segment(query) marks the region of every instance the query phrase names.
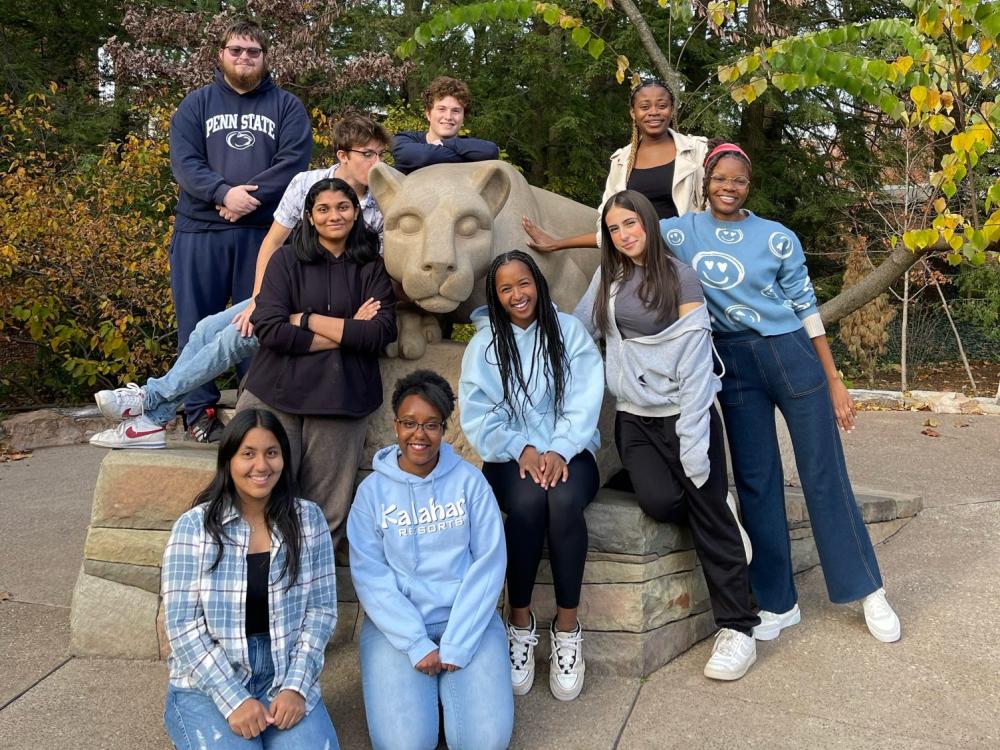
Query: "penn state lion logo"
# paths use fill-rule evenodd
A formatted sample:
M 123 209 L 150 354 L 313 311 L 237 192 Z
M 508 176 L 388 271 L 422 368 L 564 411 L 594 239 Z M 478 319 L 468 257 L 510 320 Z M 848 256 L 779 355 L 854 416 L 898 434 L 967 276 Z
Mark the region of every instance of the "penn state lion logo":
M 255 137 L 252 132 L 245 130 L 229 132 L 226 137 L 226 142 L 228 146 L 236 150 L 245 150 L 251 148 L 255 143 Z

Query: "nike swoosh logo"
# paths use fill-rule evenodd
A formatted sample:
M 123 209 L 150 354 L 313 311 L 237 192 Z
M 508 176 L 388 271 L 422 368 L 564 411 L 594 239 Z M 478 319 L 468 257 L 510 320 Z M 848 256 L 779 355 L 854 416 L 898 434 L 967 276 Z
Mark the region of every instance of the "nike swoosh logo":
M 127 407 L 122 413 L 122 418 L 131 418 L 140 415 L 134 414 L 132 413 L 130 407 Z
M 165 428 L 161 427 L 153 430 L 143 431 L 137 431 L 130 425 L 125 432 L 126 437 L 133 439 L 139 438 L 161 432 L 165 431 Z

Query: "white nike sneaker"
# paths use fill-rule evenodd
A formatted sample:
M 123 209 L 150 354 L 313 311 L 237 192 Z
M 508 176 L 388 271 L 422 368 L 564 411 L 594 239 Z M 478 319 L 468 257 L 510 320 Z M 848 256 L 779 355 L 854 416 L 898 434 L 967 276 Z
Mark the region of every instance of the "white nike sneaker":
M 884 588 L 880 588 L 863 599 L 863 608 L 867 626 L 872 635 L 881 642 L 894 642 L 900 639 L 901 631 L 900 620 L 887 600 Z
M 144 391 L 135 383 L 128 383 L 126 387 L 112 390 L 100 390 L 94 396 L 95 402 L 103 415 L 108 418 L 122 420 L 137 417 L 144 413 Z
M 565 632 L 556 630 L 553 622 L 550 631 L 550 640 L 551 646 L 549 676 L 550 690 L 555 698 L 562 701 L 574 700 L 582 690 L 585 674 L 585 663 L 582 651 L 582 628 L 578 622 L 575 631 Z
M 717 634 L 713 648 L 712 654 L 704 669 L 705 676 L 712 679 L 729 681 L 741 678 L 756 661 L 756 647 L 754 638 L 732 629 L 723 628 Z
M 99 447 L 115 449 L 127 449 L 131 448 L 148 449 L 160 449 L 166 447 L 166 430 L 164 426 L 156 424 L 144 415 L 126 419 L 115 427 L 98 433 L 90 438 L 90 444 Z
M 531 625 L 527 628 L 518 628 L 508 622 L 506 628 L 508 640 L 512 687 L 514 695 L 524 695 L 529 692 L 533 684 L 535 669 L 534 650 L 538 643 L 535 618 L 531 612 Z
M 783 629 L 799 623 L 801 619 L 799 607 L 796 603 L 793 608 L 783 613 L 776 613 L 762 610 L 758 612 L 761 623 L 754 628 L 753 635 L 756 640 L 765 641 L 775 640 Z

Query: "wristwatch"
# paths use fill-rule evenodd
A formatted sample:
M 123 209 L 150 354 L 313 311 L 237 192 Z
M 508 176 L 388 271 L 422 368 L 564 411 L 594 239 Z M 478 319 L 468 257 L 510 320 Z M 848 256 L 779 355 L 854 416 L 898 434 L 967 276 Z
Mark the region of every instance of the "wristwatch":
M 299 327 L 304 330 L 309 330 L 308 325 L 308 320 L 311 313 L 307 311 L 308 312 L 303 312 L 300 318 Z

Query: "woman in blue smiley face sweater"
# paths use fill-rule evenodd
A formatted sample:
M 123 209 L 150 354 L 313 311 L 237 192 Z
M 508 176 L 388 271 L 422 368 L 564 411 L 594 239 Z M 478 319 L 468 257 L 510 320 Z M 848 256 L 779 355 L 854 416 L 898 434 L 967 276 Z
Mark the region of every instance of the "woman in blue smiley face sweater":
M 459 457 L 443 438 L 455 401 L 451 386 L 438 374 L 420 369 L 397 382 L 392 398 L 398 444 L 381 449 L 373 459 L 374 472 L 360 484 L 347 524 L 352 581 L 365 614 L 359 643 L 364 697 L 370 737 L 375 750 L 430 750 L 438 745 L 438 702 L 442 703 L 448 748 L 480 750 L 507 748 L 513 727 L 513 702 L 505 630 L 495 609 L 503 584 L 506 559 L 503 526 L 495 497 L 480 471 Z
M 706 158 L 704 192 L 709 210 L 659 222 L 662 235 L 678 258 L 692 266 L 701 281 L 712 318 L 715 343 L 725 368 L 719 395 L 741 507 L 754 552 L 750 568 L 751 587 L 760 608 L 761 624 L 754 629 L 757 640 L 770 640 L 801 620 L 793 578 L 783 491 L 783 476 L 774 418 L 775 406 L 782 412 L 792 440 L 797 465 L 830 598 L 835 602 L 862 601 L 869 632 L 881 642 L 900 638 L 900 622 L 886 599 L 875 554 L 851 489 L 837 426 L 849 431 L 855 424 L 854 405 L 838 374 L 826 337 L 800 242 L 790 229 L 742 209 L 749 195 L 751 160 L 737 144 L 715 143 Z

